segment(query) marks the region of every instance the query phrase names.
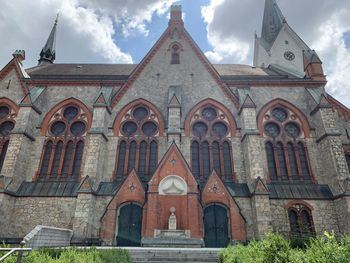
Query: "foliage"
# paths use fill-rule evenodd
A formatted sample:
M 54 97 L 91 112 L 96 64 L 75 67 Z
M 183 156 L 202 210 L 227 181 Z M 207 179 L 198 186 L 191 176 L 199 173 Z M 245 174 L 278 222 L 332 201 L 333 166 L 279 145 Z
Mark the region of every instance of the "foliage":
M 258 241 L 252 241 L 247 246 L 239 245 L 231 246 L 221 251 L 220 256 L 220 262 L 223 263 L 350 263 L 350 235 L 337 240 L 333 232 L 329 233 L 325 232 L 325 236 L 312 239 L 308 239 L 306 243 L 302 244 L 303 249 L 293 247 L 290 241 L 288 241 L 278 234 L 268 234 L 265 239 Z
M 94 248 L 82 249 L 77 249 L 73 248 L 71 249 L 45 249 L 33 250 L 28 256 L 23 259 L 22 263 L 129 263 L 130 261 L 128 252 L 126 250 L 118 249 L 98 249 Z M 10 256 L 4 263 L 15 263 L 17 259 L 17 256 Z

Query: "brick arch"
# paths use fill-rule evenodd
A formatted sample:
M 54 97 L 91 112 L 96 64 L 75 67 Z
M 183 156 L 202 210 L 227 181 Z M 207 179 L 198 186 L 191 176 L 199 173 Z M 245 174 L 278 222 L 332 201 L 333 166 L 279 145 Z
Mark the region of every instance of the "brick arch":
M 257 121 L 259 131 L 261 136 L 263 135 L 263 119 L 266 112 L 272 108 L 277 106 L 281 106 L 282 108 L 286 108 L 293 112 L 296 116 L 301 122 L 302 129 L 306 138 L 310 138 L 310 126 L 308 121 L 305 115 L 295 106 L 291 103 L 283 99 L 274 99 L 266 104 L 262 107 L 258 114 Z
M 296 205 L 302 205 L 306 207 L 310 212 L 314 210 L 313 206 L 306 202 L 307 201 L 301 200 L 293 200 L 289 201 L 284 207 L 286 211 L 287 210 L 291 208 Z
M 63 107 L 70 104 L 74 104 L 81 108 L 85 112 L 87 113 L 87 130 L 89 130 L 91 126 L 92 122 L 92 114 L 91 112 L 85 104 L 79 100 L 75 98 L 69 98 L 63 101 L 62 101 L 57 104 L 47 113 L 42 122 L 41 125 L 40 131 L 42 135 L 45 135 L 49 127 L 49 124 L 51 119 L 55 113 Z
M 218 109 L 219 109 L 225 114 L 228 119 L 229 124 L 231 132 L 231 136 L 233 137 L 235 136 L 237 127 L 236 122 L 233 116 L 229 110 L 222 104 L 214 99 L 208 98 L 198 103 L 190 110 L 185 119 L 185 123 L 184 127 L 185 133 L 186 136 L 190 136 L 191 123 L 191 119 L 195 112 L 202 107 L 211 105 Z
M 183 51 L 183 46 L 180 42 L 176 41 L 172 41 L 169 45 L 168 47 L 168 51 L 172 50 L 172 48 L 175 44 L 176 45 L 178 46 L 180 51 Z
M 5 97 L 1 97 L 0 100 L 0 106 L 1 104 L 5 104 L 9 106 L 10 106 L 10 108 L 14 110 L 16 114 L 17 117 L 17 115 L 19 110 L 19 106 L 13 101 L 10 99 Z
M 159 135 L 162 136 L 164 135 L 164 128 L 165 126 L 163 117 L 161 113 L 155 105 L 148 101 L 144 99 L 140 98 L 133 101 L 125 105 L 118 113 L 114 121 L 113 127 L 113 131 L 115 136 L 118 136 L 118 131 L 120 130 L 123 117 L 129 110 L 138 105 L 144 105 L 150 109 L 155 113 L 157 117 L 159 122 L 158 125 L 159 131 Z

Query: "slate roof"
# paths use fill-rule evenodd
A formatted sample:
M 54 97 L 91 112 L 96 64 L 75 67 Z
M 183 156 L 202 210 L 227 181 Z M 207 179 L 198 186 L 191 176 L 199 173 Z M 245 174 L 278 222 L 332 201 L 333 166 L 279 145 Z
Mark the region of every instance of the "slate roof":
M 28 182 L 23 182 L 20 186 L 15 195 L 23 197 L 26 196 L 39 196 L 43 197 L 47 196 L 54 197 L 72 197 L 77 196 L 77 190 L 80 184 L 80 181 L 39 181 Z
M 316 184 L 304 182 L 298 183 L 273 183 L 267 184 L 270 194 L 270 198 L 281 199 L 331 199 L 334 197 L 328 185 Z
M 26 70 L 29 75 L 32 79 L 92 79 L 115 80 L 127 80 L 132 71 L 136 68 L 137 64 L 70 64 L 66 63 L 58 64 L 47 64 L 34 67 Z M 277 78 L 294 77 L 286 72 L 274 70 L 273 68 L 261 68 L 248 65 L 234 64 L 213 64 L 213 66 L 223 80 L 227 79 L 248 78 L 246 77 L 261 78 Z

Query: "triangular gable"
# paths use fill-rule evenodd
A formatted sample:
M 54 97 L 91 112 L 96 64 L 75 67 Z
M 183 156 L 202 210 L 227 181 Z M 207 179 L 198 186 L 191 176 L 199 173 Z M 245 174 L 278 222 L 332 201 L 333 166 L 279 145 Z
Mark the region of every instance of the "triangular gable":
M 95 191 L 94 191 L 92 186 L 93 184 L 89 176 L 87 175 L 80 184 L 78 188 L 77 193 L 95 193 Z
M 181 106 L 180 103 L 175 94 L 174 94 L 169 103 L 169 106 L 174 107 L 179 107 Z
M 321 108 L 332 108 L 332 106 L 330 102 L 325 95 L 326 94 L 322 94 L 320 98 L 320 101 L 318 107 Z
M 328 94 L 326 95 L 328 99 L 331 104 L 337 111 L 339 116 L 343 119 L 347 121 L 349 121 L 350 119 L 350 109 L 337 100 L 333 97 L 330 95 Z
M 258 176 L 255 180 L 253 184 L 253 195 L 269 195 L 269 191 L 267 187 L 260 176 Z
M 242 108 L 256 108 L 256 105 L 252 99 L 249 95 L 250 94 L 247 94 L 245 99 L 241 107 Z
M 149 183 L 149 191 L 158 191 L 158 186 L 162 179 L 169 175 L 175 175 L 181 177 L 187 184 L 189 192 L 198 192 L 197 182 L 192 173 L 189 166 L 175 142 L 173 142 L 163 157 L 158 166 Z
M 27 73 L 24 70 L 22 66 L 20 61 L 18 61 L 18 59 L 14 57 L 11 61 L 0 70 L 0 80 L 2 80 L 13 70 L 15 70 L 16 76 L 18 77 L 21 87 L 22 90 L 25 95 L 28 93 L 28 89 L 24 80 L 25 79 L 29 77 Z
M 178 19 L 174 21 L 170 20 L 168 27 L 150 50 L 142 60 L 137 66 L 131 73 L 127 81 L 118 91 L 113 98 L 111 104 L 112 108 L 116 105 L 126 92 L 133 84 L 141 74 L 143 70 L 152 59 L 159 50 L 165 40 L 172 37 L 172 33 L 176 28 L 179 35 L 179 37 L 184 39 L 187 41 L 199 60 L 203 65 L 211 76 L 222 90 L 227 97 L 233 102 L 237 109 L 239 108 L 239 101 L 226 85 L 226 84 L 222 82 L 219 74 L 198 46 L 194 41 L 190 35 L 183 26 L 183 22 L 181 18 L 181 24 Z

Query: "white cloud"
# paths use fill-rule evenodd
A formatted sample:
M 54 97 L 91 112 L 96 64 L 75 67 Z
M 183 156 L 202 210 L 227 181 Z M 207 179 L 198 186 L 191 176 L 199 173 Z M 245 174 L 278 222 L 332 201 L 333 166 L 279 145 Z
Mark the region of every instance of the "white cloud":
M 0 36 L 1 40 L 0 53 L 0 69 L 11 59 L 11 55 L 15 49 L 26 49 L 25 67 L 35 66 L 39 57 L 39 53 L 47 38 L 52 27 L 57 12 L 61 11 L 57 29 L 56 62 L 107 63 L 132 63 L 132 56 L 122 51 L 114 39 L 116 34 L 123 34 L 124 38 L 132 34 L 148 35 L 147 23 L 151 21 L 153 15 L 163 15 L 176 0 L 104 0 L 99 1 L 91 0 L 34 0 L 30 1 L 24 0 L 2 1 L 0 12 L 0 20 L 6 22 L 0 23 Z M 121 30 L 116 32 L 116 23 Z
M 318 0 L 316 5 L 315 0 L 279 0 L 278 3 L 289 24 L 311 48 L 316 50 L 323 62 L 325 72 L 328 76 L 328 83 L 326 87 L 329 93 L 348 106 L 350 106 L 350 84 L 348 84 L 347 78 L 350 74 L 350 52 L 346 47 L 343 37 L 344 32 L 350 30 L 350 5 L 349 0 Z M 213 46 L 211 51 L 205 53 L 211 61 L 215 63 L 239 63 L 252 64 L 253 59 L 254 39 L 254 33 L 257 28 L 261 28 L 264 4 L 265 1 L 259 0 L 211 0 L 208 5 L 202 7 L 202 16 L 206 24 L 208 42 Z

